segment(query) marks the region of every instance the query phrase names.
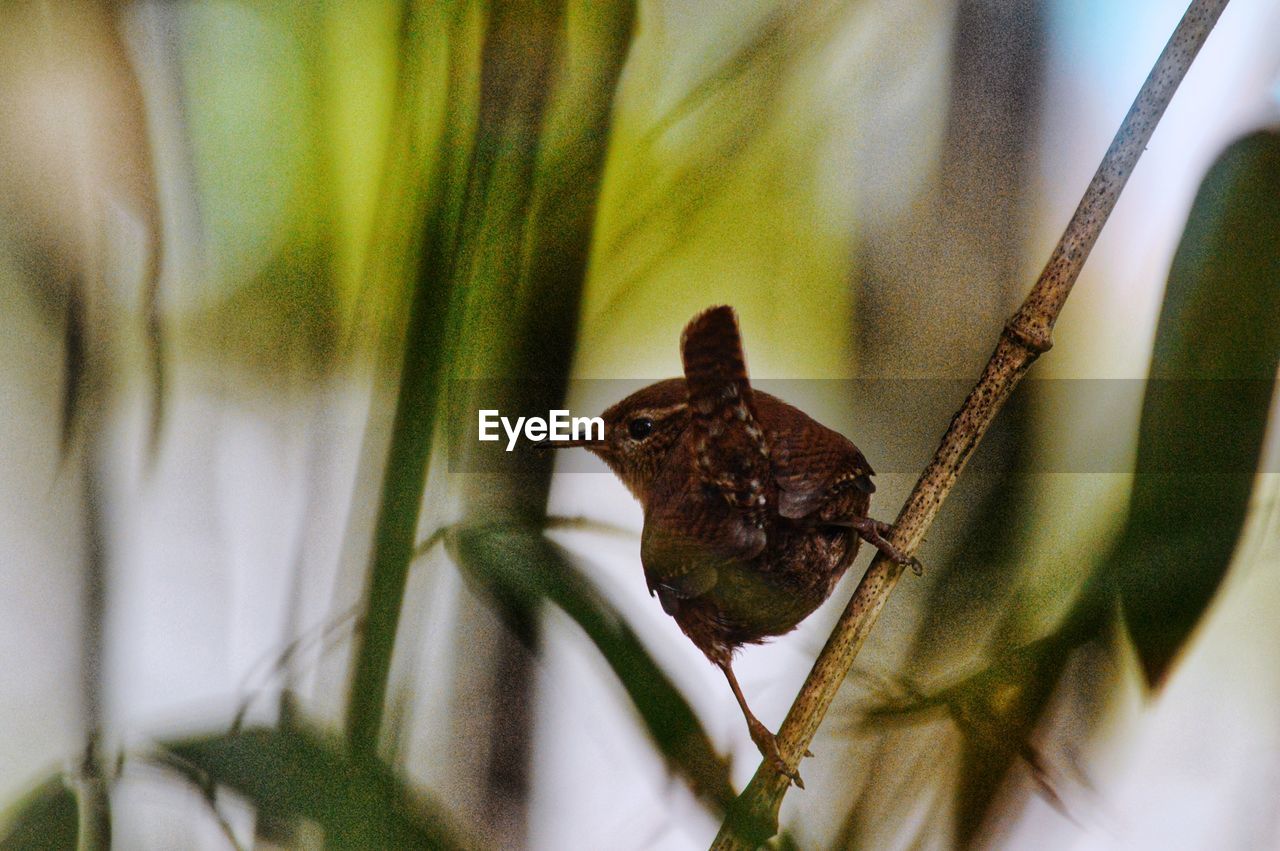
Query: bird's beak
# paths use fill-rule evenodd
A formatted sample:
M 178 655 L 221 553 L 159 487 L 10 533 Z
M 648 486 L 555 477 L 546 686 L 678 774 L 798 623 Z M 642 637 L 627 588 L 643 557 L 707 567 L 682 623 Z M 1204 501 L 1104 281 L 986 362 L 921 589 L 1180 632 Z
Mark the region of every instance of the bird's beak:
M 553 440 L 547 439 L 531 443 L 533 447 L 544 450 L 549 449 L 574 448 L 578 447 L 591 449 L 604 446 L 605 440 L 587 439 Z

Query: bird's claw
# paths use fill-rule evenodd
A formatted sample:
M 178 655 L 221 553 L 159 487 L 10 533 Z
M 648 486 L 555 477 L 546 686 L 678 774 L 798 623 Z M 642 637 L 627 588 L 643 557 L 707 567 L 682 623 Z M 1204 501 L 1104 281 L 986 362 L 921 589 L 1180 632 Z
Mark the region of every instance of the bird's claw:
M 797 768 L 790 767 L 782 757 L 775 736 L 762 724 L 758 723 L 748 725 L 753 740 L 762 755 L 778 773 L 786 777 L 802 791 L 805 787 Z M 804 756 L 808 757 L 813 755 L 806 749 Z
M 805 786 L 803 781 L 797 769 L 790 768 L 782 759 L 780 755 L 770 758 L 771 764 L 776 771 L 786 777 L 799 789 L 804 790 Z
M 887 536 L 893 531 L 890 524 L 867 517 L 860 517 L 854 519 L 850 524 L 861 538 L 877 548 L 883 555 L 896 564 L 909 566 L 915 575 L 919 576 L 923 574 L 923 564 L 913 555 L 908 555 L 888 540 Z

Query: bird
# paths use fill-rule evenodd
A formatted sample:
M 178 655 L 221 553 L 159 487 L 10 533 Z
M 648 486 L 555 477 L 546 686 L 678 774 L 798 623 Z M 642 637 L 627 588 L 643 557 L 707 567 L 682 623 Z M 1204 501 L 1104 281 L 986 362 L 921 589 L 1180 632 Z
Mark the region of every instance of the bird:
M 790 632 L 830 596 L 865 540 L 895 561 L 919 570 L 919 562 L 888 542 L 889 524 L 868 518 L 874 470 L 854 443 L 781 399 L 751 387 L 736 312 L 724 304 L 700 312 L 685 326 L 680 343 L 684 376 L 647 385 L 603 411 L 604 435 L 543 444 L 556 448 L 583 447 L 601 459 L 640 503 L 644 515 L 640 554 L 648 591 L 706 658 L 722 671 L 744 716 L 753 742 L 775 769 L 803 788 L 799 774 L 782 759 L 775 736 L 752 712 L 732 668 L 737 650 Z

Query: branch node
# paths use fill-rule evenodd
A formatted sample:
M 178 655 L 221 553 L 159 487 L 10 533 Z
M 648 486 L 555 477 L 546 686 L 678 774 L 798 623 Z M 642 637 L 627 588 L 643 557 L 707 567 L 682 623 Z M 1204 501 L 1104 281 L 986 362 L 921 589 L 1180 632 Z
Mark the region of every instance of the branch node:
M 1021 322 L 1021 314 L 1017 314 L 1003 327 L 1003 334 L 1012 342 L 1024 348 L 1037 356 L 1047 352 L 1053 347 L 1052 333 L 1050 327 L 1037 324 Z

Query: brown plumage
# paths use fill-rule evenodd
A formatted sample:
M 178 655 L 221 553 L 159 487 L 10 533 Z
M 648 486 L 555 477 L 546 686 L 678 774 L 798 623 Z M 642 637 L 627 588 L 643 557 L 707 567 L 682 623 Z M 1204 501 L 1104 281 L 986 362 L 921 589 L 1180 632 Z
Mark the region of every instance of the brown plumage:
M 658 382 L 633 394 L 605 411 L 605 440 L 553 444 L 583 446 L 601 457 L 640 501 L 644 510 L 641 556 L 649 591 L 707 658 L 723 670 L 746 717 L 753 738 L 763 755 L 799 783 L 799 776 L 782 763 L 773 735 L 751 713 L 732 671 L 732 655 L 737 648 L 789 632 L 826 600 L 866 539 L 899 561 L 911 562 L 884 540 L 885 525 L 867 518 L 874 471 L 853 443 L 782 400 L 751 388 L 734 311 L 725 306 L 708 309 L 690 322 L 680 340 L 685 377 Z

